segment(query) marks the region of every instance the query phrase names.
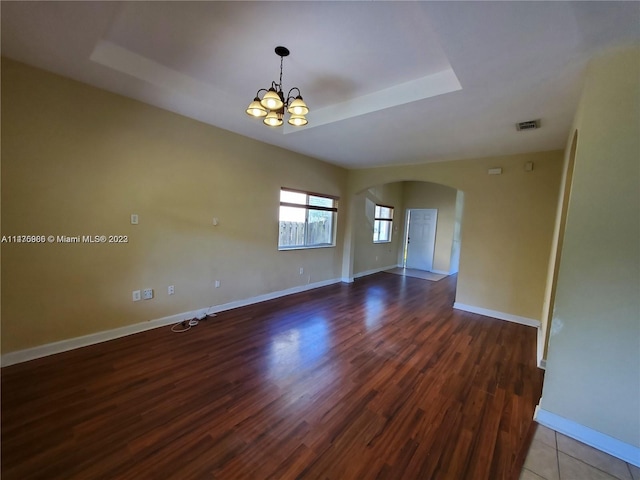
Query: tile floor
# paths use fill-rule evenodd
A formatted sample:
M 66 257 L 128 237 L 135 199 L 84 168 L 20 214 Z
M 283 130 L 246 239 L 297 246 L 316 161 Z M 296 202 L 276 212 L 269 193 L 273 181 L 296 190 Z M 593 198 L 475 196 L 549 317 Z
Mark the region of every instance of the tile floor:
M 640 480 L 640 469 L 621 460 L 554 431 L 541 425 L 538 425 L 519 480 Z

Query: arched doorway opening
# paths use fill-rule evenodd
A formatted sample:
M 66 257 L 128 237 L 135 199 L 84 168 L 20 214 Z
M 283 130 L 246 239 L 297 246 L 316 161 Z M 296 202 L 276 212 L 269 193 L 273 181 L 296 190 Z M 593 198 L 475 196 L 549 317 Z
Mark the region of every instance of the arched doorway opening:
M 459 265 L 464 198 L 464 192 L 445 185 L 430 182 L 409 180 L 376 185 L 356 193 L 353 205 L 353 277 L 357 278 L 382 271 L 397 269 L 414 269 L 445 276 L 457 273 Z

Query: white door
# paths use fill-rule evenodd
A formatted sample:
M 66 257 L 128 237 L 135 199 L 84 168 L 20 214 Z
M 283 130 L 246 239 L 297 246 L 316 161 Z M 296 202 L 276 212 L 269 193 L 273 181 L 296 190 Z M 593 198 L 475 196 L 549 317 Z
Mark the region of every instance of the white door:
M 437 209 L 410 209 L 408 213 L 408 233 L 406 241 L 406 260 L 405 264 L 406 268 L 411 268 L 429 271 L 433 269 L 433 263 L 437 217 Z

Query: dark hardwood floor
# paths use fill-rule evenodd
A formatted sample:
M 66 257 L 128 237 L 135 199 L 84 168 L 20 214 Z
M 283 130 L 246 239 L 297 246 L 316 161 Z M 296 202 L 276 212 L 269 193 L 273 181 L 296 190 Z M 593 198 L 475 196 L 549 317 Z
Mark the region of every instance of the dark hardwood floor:
M 203 322 L 186 333 L 173 333 L 166 327 L 2 369 L 2 479 L 205 479 L 446 479 L 495 480 L 517 478 L 530 436 L 533 412 L 541 392 L 542 374 L 535 364 L 536 329 L 451 309 L 455 292 L 455 276 L 436 282 L 382 273 L 356 280 L 353 285 L 339 284 L 226 312 Z

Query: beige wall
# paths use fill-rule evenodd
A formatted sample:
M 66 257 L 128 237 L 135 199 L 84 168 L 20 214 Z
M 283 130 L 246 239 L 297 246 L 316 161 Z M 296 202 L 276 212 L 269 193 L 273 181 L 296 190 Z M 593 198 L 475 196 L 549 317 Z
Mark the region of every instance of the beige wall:
M 403 206 L 402 202 L 403 184 L 398 182 L 390 184 L 382 185 L 370 188 L 356 195 L 355 200 L 356 215 L 354 220 L 356 227 L 355 231 L 354 272 L 356 274 L 387 267 L 395 267 L 398 263 L 398 252 L 402 247 L 402 218 Z M 375 204 L 381 204 L 394 207 L 394 215 L 392 241 L 388 243 L 373 243 L 373 225 Z
M 349 191 L 353 194 L 374 185 L 400 181 L 425 181 L 449 186 L 464 191 L 464 209 L 462 223 L 460 260 L 456 301 L 463 304 L 536 320 L 541 318 L 549 257 L 563 163 L 563 151 L 537 153 L 406 166 L 364 169 L 349 172 Z M 343 268 L 343 277 L 349 277 L 349 251 L 347 247 Z M 503 175 L 488 175 L 487 170 L 493 167 L 503 167 Z M 529 161 L 534 162 L 534 171 L 525 173 L 523 165 Z
M 2 235 L 129 235 L 127 244 L 2 244 L 2 349 L 4 353 L 303 285 L 340 278 L 345 212 L 340 205 L 337 248 L 279 252 L 277 248 L 279 187 L 303 189 L 344 197 L 348 173 L 341 168 L 273 147 L 113 94 L 3 59 L 2 70 Z M 156 297 L 149 301 L 132 302 L 132 290 L 154 288 Z M 129 220 L 132 213 L 139 214 L 139 226 L 131 225 Z M 167 296 L 167 285 L 175 285 L 176 295 Z M 221 280 L 221 288 L 213 288 L 214 280 Z M 218 227 L 212 225 L 213 217 L 220 218 Z
M 572 187 L 569 202 L 549 345 L 546 374 L 541 407 L 545 410 L 636 447 L 640 447 L 640 294 L 640 49 L 636 48 L 610 54 L 591 62 L 575 123 L 578 135 Z
M 456 198 L 457 190 L 447 186 L 431 183 L 413 182 L 404 182 L 404 195 L 403 199 L 405 209 L 437 209 L 438 213 L 433 263 L 433 270 L 449 273 L 456 273 L 450 272 L 456 215 Z M 406 213 L 403 219 L 403 226 L 406 218 Z
M 402 235 L 394 233 L 394 246 L 368 244 L 371 250 L 355 248 L 371 230 L 355 228 L 359 210 L 357 193 L 379 185 L 407 181 L 433 182 L 465 191 L 457 302 L 539 320 L 562 164 L 562 151 L 396 167 L 349 171 L 224 131 L 210 126 L 20 64 L 3 60 L 2 89 L 2 234 L 85 235 L 129 234 L 130 243 L 118 245 L 2 245 L 2 348 L 4 353 L 318 282 L 353 278 L 354 266 L 362 272 L 379 266 L 370 264 L 374 247 L 380 249 L 378 263 L 397 262 Z M 304 189 L 340 196 L 337 248 L 277 252 L 278 191 L 281 186 Z M 402 203 L 400 185 L 372 188 L 370 195 L 394 199 Z M 132 303 L 131 290 L 154 288 L 156 299 Z M 504 175 L 487 176 L 488 167 L 503 166 Z M 131 226 L 128 219 L 133 212 L 140 216 L 140 225 Z M 527 160 L 535 163 L 534 171 L 526 174 L 522 167 Z M 167 285 L 176 285 L 176 295 L 166 295 Z M 220 218 L 219 227 L 212 226 L 212 217 Z M 221 280 L 221 289 L 213 288 L 214 280 Z

